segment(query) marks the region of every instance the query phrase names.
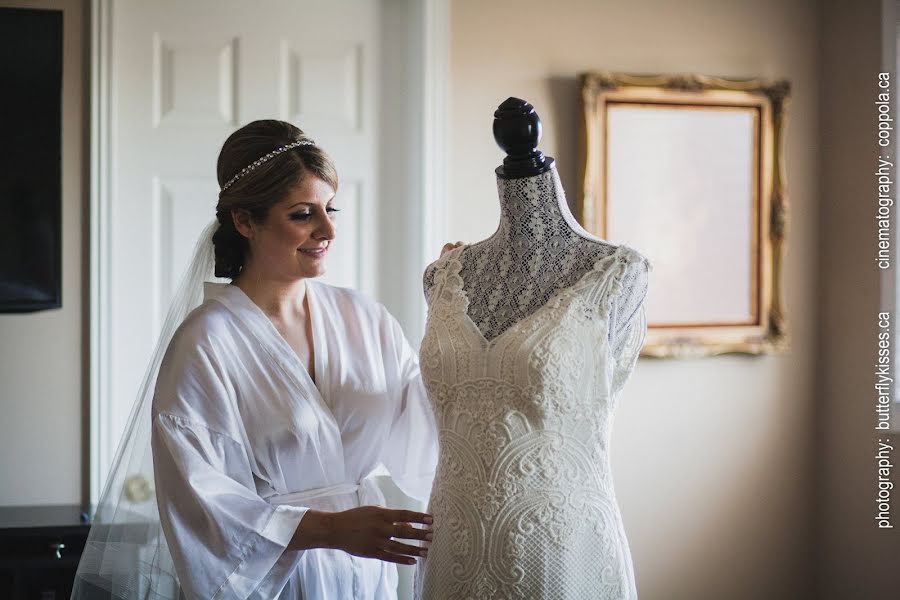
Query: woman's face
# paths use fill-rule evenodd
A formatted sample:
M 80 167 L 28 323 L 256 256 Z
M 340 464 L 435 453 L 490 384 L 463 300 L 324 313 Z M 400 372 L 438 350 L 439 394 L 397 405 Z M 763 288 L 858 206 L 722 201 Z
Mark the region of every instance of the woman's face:
M 250 253 L 246 264 L 262 278 L 286 281 L 319 276 L 325 273 L 325 259 L 331 243 L 336 238 L 332 204 L 335 194 L 330 185 L 315 176 L 307 175 L 283 200 L 271 207 L 264 222 L 251 222 L 244 216 L 236 218 L 236 225 L 239 231 L 249 238 Z

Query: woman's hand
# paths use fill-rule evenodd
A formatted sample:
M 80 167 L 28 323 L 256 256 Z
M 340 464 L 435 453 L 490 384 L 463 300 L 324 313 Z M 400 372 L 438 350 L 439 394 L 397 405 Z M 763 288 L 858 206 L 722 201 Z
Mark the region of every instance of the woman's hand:
M 391 538 L 431 541 L 432 537 L 432 516 L 412 511 L 387 509 L 377 506 L 363 506 L 358 508 L 332 513 L 309 509 L 302 519 L 288 548 L 292 550 L 301 550 L 315 548 L 330 548 L 339 549 L 358 556 L 378 559 L 401 564 L 415 564 L 413 557 L 427 557 L 427 548 L 405 544 Z M 412 523 L 426 524 L 426 528 L 413 527 Z
M 412 511 L 388 509 L 376 506 L 363 506 L 333 514 L 333 538 L 335 547 L 357 556 L 372 558 L 402 564 L 415 564 L 415 559 L 410 557 L 426 557 L 428 548 L 406 544 L 391 538 L 431 541 L 432 531 L 430 527 L 424 528 L 413 527 L 412 522 L 427 525 L 432 524 L 432 516 Z
M 454 249 L 455 248 L 460 246 L 464 243 L 460 241 L 455 242 L 457 243 L 448 243 L 444 245 L 441 252 L 441 256 L 447 252 Z

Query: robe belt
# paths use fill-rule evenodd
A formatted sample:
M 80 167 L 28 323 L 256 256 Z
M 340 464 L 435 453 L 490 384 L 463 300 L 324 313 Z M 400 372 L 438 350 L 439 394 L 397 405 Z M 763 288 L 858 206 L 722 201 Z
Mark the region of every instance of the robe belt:
M 359 483 L 344 483 L 296 492 L 271 496 L 266 498 L 269 503 L 275 505 L 304 505 L 307 501 L 357 493 L 359 505 L 383 505 L 385 500 L 373 476 L 364 477 Z

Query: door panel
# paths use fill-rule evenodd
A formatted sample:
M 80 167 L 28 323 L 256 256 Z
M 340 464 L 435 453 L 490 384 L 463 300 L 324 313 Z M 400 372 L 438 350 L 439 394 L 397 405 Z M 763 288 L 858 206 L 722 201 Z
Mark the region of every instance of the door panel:
M 377 255 L 371 214 L 377 184 L 374 165 L 376 123 L 379 4 L 374 0 L 331 2 L 302 0 L 255 2 L 228 0 L 157 1 L 117 0 L 113 7 L 111 62 L 112 99 L 110 247 L 111 346 L 109 375 L 111 440 L 119 440 L 169 304 L 201 230 L 214 216 L 218 187 L 215 177 L 216 160 L 223 141 L 239 126 L 259 118 L 278 118 L 292 122 L 316 139 L 338 164 L 340 183 L 335 205 L 343 210 L 338 215 L 338 232 L 323 281 L 374 293 L 372 270 Z

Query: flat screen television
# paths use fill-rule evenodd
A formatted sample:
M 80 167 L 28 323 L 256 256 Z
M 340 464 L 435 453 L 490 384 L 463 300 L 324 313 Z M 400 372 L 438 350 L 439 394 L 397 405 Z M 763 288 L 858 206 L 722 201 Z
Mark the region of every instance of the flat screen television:
M 63 20 L 61 11 L 52 10 L 0 8 L 0 312 L 27 312 L 61 307 L 61 163 Z

